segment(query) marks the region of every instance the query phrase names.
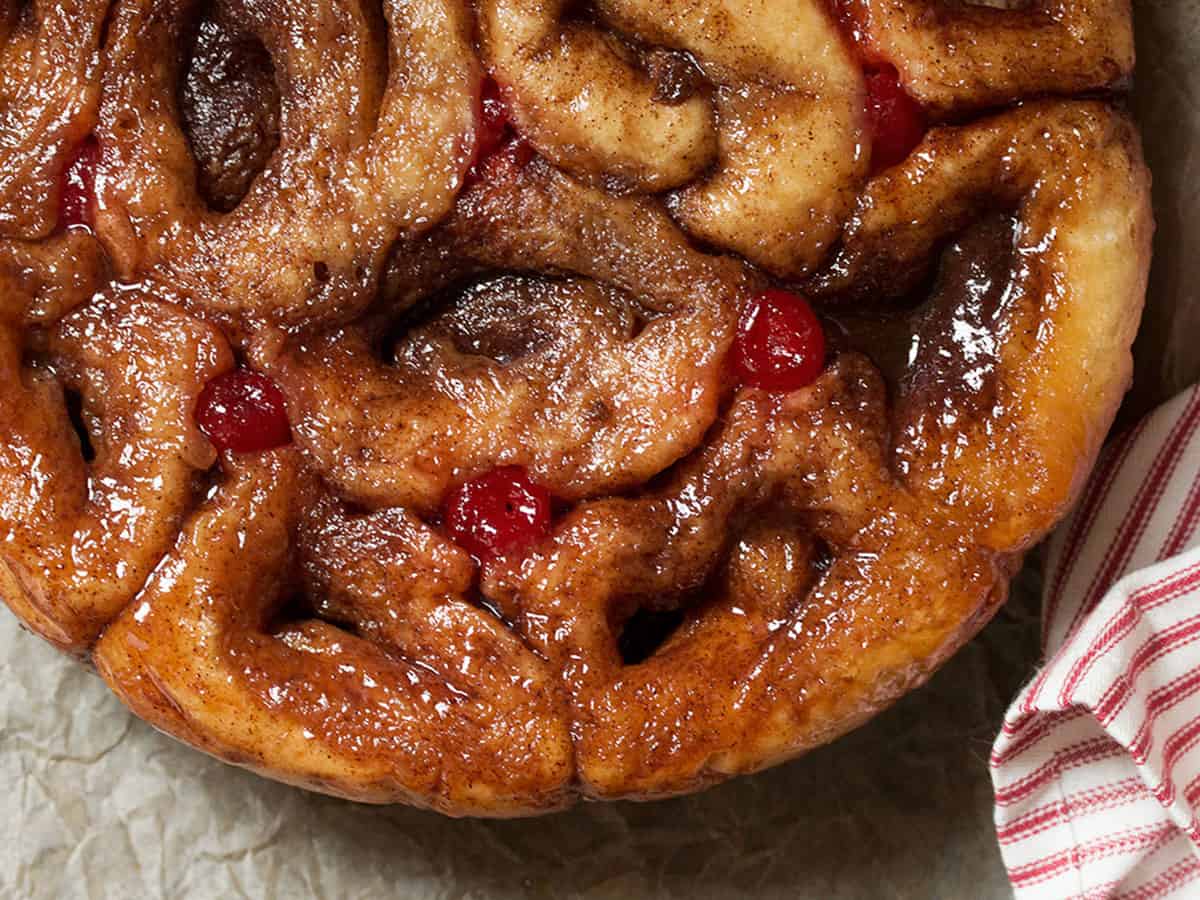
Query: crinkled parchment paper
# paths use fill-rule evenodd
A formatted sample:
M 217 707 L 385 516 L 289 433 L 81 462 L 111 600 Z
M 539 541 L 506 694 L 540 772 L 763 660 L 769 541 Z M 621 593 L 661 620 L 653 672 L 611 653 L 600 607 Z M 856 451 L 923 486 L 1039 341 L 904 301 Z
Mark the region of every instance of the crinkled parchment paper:
M 453 821 L 408 809 L 360 807 L 267 782 L 178 745 L 127 714 L 96 676 L 20 630 L 6 610 L 0 618 L 0 898 L 259 897 L 415 898 L 524 897 L 988 898 L 1009 896 L 993 834 L 986 757 L 1006 704 L 1037 662 L 1037 554 L 1017 582 L 1013 599 L 988 629 L 930 682 L 860 731 L 797 762 L 684 799 L 650 804 L 588 805 L 544 819 L 507 822 Z M 1145 326 L 1137 351 L 1140 374 L 1123 417 L 1136 415 L 1200 376 L 1200 306 L 1192 286 L 1200 271 L 1200 223 L 1195 222 L 1200 188 L 1200 2 L 1142 2 L 1137 10 L 1141 60 L 1136 101 L 1152 166 L 1160 230 Z

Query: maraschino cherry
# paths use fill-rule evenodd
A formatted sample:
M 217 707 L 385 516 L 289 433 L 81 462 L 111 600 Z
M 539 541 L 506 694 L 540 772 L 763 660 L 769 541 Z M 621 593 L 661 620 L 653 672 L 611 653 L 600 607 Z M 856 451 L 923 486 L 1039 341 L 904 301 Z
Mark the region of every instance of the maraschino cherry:
M 205 385 L 198 399 L 195 414 L 197 425 L 219 450 L 240 453 L 261 452 L 291 443 L 291 435 L 283 393 L 273 380 L 260 373 L 240 368 L 213 379 Z
M 873 170 L 877 172 L 903 161 L 922 139 L 926 125 L 924 113 L 921 107 L 904 89 L 900 82 L 897 70 L 888 64 L 866 70 L 867 110 L 872 132 L 871 164 Z
M 532 480 L 525 469 L 519 466 L 504 466 L 492 470 L 460 485 L 449 493 L 443 503 L 443 523 L 452 539 L 478 559 L 484 561 L 525 549 L 543 538 L 551 527 L 552 499 L 549 491 Z
M 58 226 L 61 231 L 77 227 L 93 228 L 94 224 L 95 178 L 101 155 L 100 146 L 95 137 L 89 135 L 75 149 L 63 173 L 58 208 Z
M 481 87 L 476 140 L 476 161 L 485 158 L 497 149 L 504 140 L 509 124 L 509 110 L 502 97 L 499 86 L 493 78 L 485 78 Z
M 775 392 L 792 391 L 809 384 L 816 379 L 823 369 L 825 360 L 825 340 L 822 326 L 806 300 L 799 295 L 778 289 L 769 289 L 754 296 L 743 310 L 731 355 L 731 363 L 734 373 L 743 384 Z
M 481 178 L 485 162 L 511 137 L 510 113 L 502 97 L 499 86 L 495 80 L 489 77 L 483 80 L 480 93 L 480 102 L 476 118 L 475 146 L 473 160 L 465 179 L 466 184 L 470 185 Z

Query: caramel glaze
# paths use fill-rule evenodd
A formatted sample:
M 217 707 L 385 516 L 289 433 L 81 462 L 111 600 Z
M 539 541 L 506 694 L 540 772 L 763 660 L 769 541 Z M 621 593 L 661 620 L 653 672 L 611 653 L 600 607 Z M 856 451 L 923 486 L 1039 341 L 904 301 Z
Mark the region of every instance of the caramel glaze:
M 52 12 L 39 5 L 6 0 L 0 3 L 0 268 L 5 284 L 30 300 L 20 304 L 30 325 L 51 323 L 92 296 L 108 279 L 108 263 L 99 245 L 85 230 L 58 231 L 57 213 L 62 173 L 77 146 L 88 136 L 96 121 L 99 98 L 100 40 L 109 0 L 74 0 L 58 3 Z
M 924 679 L 991 616 L 1022 553 L 1057 521 L 1085 477 L 1127 382 L 1149 255 L 1148 178 L 1131 124 L 1104 102 L 1042 101 L 930 133 L 907 161 L 866 181 L 861 156 L 843 171 L 854 187 L 815 189 L 833 225 L 801 226 L 794 266 L 704 231 L 679 200 L 738 171 L 737 102 L 791 129 L 790 110 L 836 111 L 858 84 L 822 10 L 808 36 L 830 50 L 779 46 L 728 3 L 670 4 L 655 18 L 620 0 L 598 3 L 596 20 L 569 23 L 557 8 L 504 0 L 480 3 L 482 54 L 494 70 L 513 65 L 514 117 L 546 159 L 509 147 L 464 191 L 480 72 L 468 47 L 469 15 L 452 0 L 349 4 L 218 3 L 211 15 L 182 0 L 116 2 L 100 74 L 84 43 L 53 52 L 88 71 L 81 135 L 98 109 L 105 154 L 97 233 L 6 232 L 0 254 L 0 594 L 28 626 L 67 651 L 90 657 L 113 690 L 144 719 L 202 750 L 284 781 L 368 802 L 408 802 L 450 814 L 521 815 L 559 808 L 577 799 L 675 795 L 794 756 L 853 727 Z M 679 228 L 797 277 L 837 325 L 827 368 L 813 385 L 783 396 L 736 387 L 723 368 L 741 303 L 769 280 L 737 259 L 700 251 Z M 478 564 L 439 531 L 435 507 L 456 481 L 508 463 L 526 465 L 563 503 L 550 535 L 526 554 Z M 286 392 L 296 446 L 221 460 L 191 421 L 202 385 L 234 366 L 236 352 L 277 379 Z M 603 129 L 564 151 L 577 122 L 534 102 L 544 87 L 570 88 L 598 58 L 597 102 L 643 122 L 657 170 Z M 752 236 L 772 186 L 807 177 L 799 167 L 757 183 L 743 206 L 708 207 L 709 225 Z M 681 624 L 634 664 L 621 657 L 642 610 L 679 616 Z M 700 168 L 662 122 L 699 129 Z M 530 58 L 523 28 L 559 48 Z M 40 31 L 7 10 L 8 38 Z M 967 93 L 968 76 L 943 74 L 942 88 Z M 613 23 L 648 52 L 603 37 Z M 139 284 L 109 284 L 103 245 L 119 275 Z M 260 40 L 273 65 L 239 51 Z M 44 218 L 56 187 L 29 208 Z M 0 81 L 25 77 L 6 59 Z
M 463 552 L 398 508 L 357 520 L 318 505 L 314 525 L 299 542 L 300 579 L 317 593 L 322 613 L 355 626 L 362 638 L 315 618 L 271 628 L 273 610 L 288 589 L 296 561 L 292 548 L 303 514 L 306 476 L 295 451 L 283 450 L 249 460 L 229 459 L 224 486 L 197 512 L 133 605 L 107 632 L 94 656 L 102 674 L 133 709 L 187 742 L 295 784 L 361 799 L 402 801 L 446 811 L 510 815 L 563 805 L 571 773 L 571 747 L 558 700 L 556 680 L 546 665 L 496 620 L 462 600 L 472 581 L 472 564 Z
M 52 5 L 23 3 L 19 0 L 4 0 L 0 5 L 0 138 L 0 237 L 31 240 L 48 237 L 56 227 L 56 204 L 59 188 L 58 177 L 75 146 L 93 129 L 99 93 L 100 41 L 109 0 L 66 0 Z
M 110 620 L 127 605 L 172 543 L 194 500 L 194 477 L 214 464 L 215 453 L 193 424 L 191 413 L 204 382 L 232 366 L 232 353 L 216 329 L 138 291 L 113 291 L 60 321 L 49 335 L 47 356 L 30 367 L 23 366 L 20 310 L 6 308 L 1 330 L 0 420 L 5 423 L 5 440 L 0 446 L 0 520 L 5 523 L 3 560 L 7 568 L 0 576 L 20 587 L 4 593 L 5 599 L 30 626 L 64 649 L 81 652 Z M 78 392 L 96 458 L 86 464 L 67 413 L 64 388 Z
M 596 23 L 565 20 L 566 3 L 537 0 L 480 0 L 481 49 L 489 68 L 503 86 L 519 130 L 548 160 L 579 176 L 650 192 L 672 191 L 666 199 L 674 217 L 695 238 L 740 254 L 778 276 L 797 277 L 813 269 L 833 240 L 868 171 L 862 75 L 826 4 L 817 0 L 782 0 L 769 4 L 727 0 L 671 0 L 650 4 L 626 0 L 595 2 Z M 687 53 L 711 84 L 711 91 L 674 99 L 608 35 L 612 29 L 642 42 Z
M 386 504 L 366 515 L 318 499 L 306 517 L 288 480 L 299 464 L 294 450 L 239 467 L 192 518 L 146 591 L 105 633 L 95 655 L 104 675 L 136 710 L 195 744 L 286 779 L 364 799 L 417 801 L 450 812 L 511 814 L 557 807 L 575 795 L 648 797 L 681 792 L 794 755 L 850 728 L 923 679 L 990 616 L 1022 551 L 1056 521 L 1085 473 L 1126 381 L 1150 226 L 1137 145 L 1125 121 L 1099 103 L 1035 105 L 969 126 L 936 130 L 910 162 L 869 185 L 832 266 L 813 288 L 833 295 L 888 247 L 907 252 L 957 229 L 930 300 L 911 317 L 914 357 L 891 397 L 878 370 L 862 355 L 842 350 L 814 386 L 782 397 L 741 390 L 724 402 L 698 448 L 638 492 L 578 502 L 534 553 L 485 565 L 478 588 L 499 619 L 474 600 L 469 563 L 411 513 Z M 593 309 L 607 296 L 616 322 L 627 322 L 629 298 L 571 280 L 540 285 L 508 275 L 478 285 L 401 342 L 443 336 L 443 353 L 465 353 L 496 303 L 580 297 Z M 977 227 L 948 220 L 934 234 L 919 208 L 977 208 L 955 167 L 1025 167 L 1020 156 L 996 149 L 1026 146 L 1043 162 L 1028 181 L 984 170 L 978 185 L 1010 184 L 1013 219 L 985 216 Z M 623 666 L 618 647 L 622 626 L 639 607 L 684 610 L 684 623 L 644 663 Z M 288 529 L 302 562 L 252 550 L 258 529 Z M 321 618 L 272 624 L 296 580 Z M 496 356 L 518 364 L 530 356 L 520 349 L 547 322 L 533 317 Z M 532 247 L 560 246 L 518 205 L 503 204 L 522 223 L 536 223 Z M 306 447 L 305 459 L 331 484 L 343 475 L 341 454 L 329 469 Z M 220 616 L 188 611 L 191 597 L 222 597 Z M 211 547 L 251 547 L 235 559 L 210 564 Z M 545 179 L 551 170 L 534 162 L 516 181 Z M 467 194 L 455 216 L 470 216 L 480 197 Z M 217 521 L 247 537 L 220 538 Z M 604 266 L 606 241 L 596 240 L 594 257 Z M 348 623 L 355 634 L 334 630 L 325 620 Z M 504 178 L 479 193 L 510 189 Z M 263 547 L 286 546 L 278 532 Z M 203 576 L 203 589 L 178 579 Z M 818 547 L 831 561 L 816 567 Z
M 387 251 L 398 236 L 427 229 L 449 210 L 470 161 L 480 71 L 470 50 L 470 15 L 458 0 L 389 0 L 383 4 L 387 40 L 381 38 L 376 7 L 366 2 L 296 4 L 270 0 L 218 4 L 229 27 L 260 42 L 270 54 L 281 85 L 278 146 L 236 207 L 224 214 L 209 207 L 200 191 L 188 139 L 176 110 L 181 66 L 172 66 L 197 0 L 129 0 L 115 4 L 110 30 L 98 135 L 109 156 L 97 226 L 122 278 L 154 278 L 171 285 L 189 306 L 219 319 L 237 336 L 266 321 L 294 325 L 353 317 L 371 298 Z
M 1133 72 L 1134 41 L 1130 0 L 1035 0 L 1031 2 L 969 3 L 942 3 L 937 0 L 841 0 L 841 7 L 864 53 L 896 66 L 908 91 L 926 106 L 944 112 L 993 107 L 1045 93 L 1068 94 L 1117 86 Z
M 448 255 L 501 269 L 561 272 L 598 280 L 631 296 L 649 320 L 635 336 L 631 317 L 604 292 L 568 279 L 542 289 L 551 293 L 522 311 L 546 339 L 516 360 L 498 361 L 460 350 L 434 326 L 408 332 L 387 366 L 372 353 L 370 335 L 359 326 L 278 346 L 268 340 L 254 358 L 285 387 L 298 441 L 345 495 L 370 506 L 404 505 L 424 512 L 434 511 L 447 486 L 502 464 L 521 464 L 566 500 L 635 488 L 694 449 L 715 419 L 724 382 L 722 366 L 747 278 L 733 262 L 693 251 L 661 211 L 646 203 L 585 187 L 539 160 L 523 166 L 509 154 L 485 180 L 464 195 L 454 216 L 432 242 L 453 245 Z M 393 287 L 407 305 L 415 298 L 398 282 Z
M 1021 552 L 1059 518 L 1098 447 L 1106 422 L 1129 379 L 1128 345 L 1136 325 L 1151 227 L 1136 142 L 1127 123 L 1098 104 L 1032 106 L 965 128 L 936 130 L 907 164 L 869 185 L 822 286 L 831 291 L 895 249 L 905 249 L 955 227 L 953 211 L 1004 185 L 1018 211 L 1015 227 L 992 219 L 951 249 L 929 304 L 915 319 L 912 359 L 888 415 L 882 380 L 861 356 L 842 354 L 815 385 L 778 402 L 743 392 L 725 416 L 723 432 L 656 497 L 582 504 L 563 521 L 549 545 L 523 560 L 485 569 L 484 593 L 497 598 L 545 656 L 560 663 L 569 692 L 582 790 L 594 796 L 649 796 L 689 790 L 705 782 L 768 765 L 839 734 L 912 685 L 986 620 Z M 670 592 L 719 564 L 718 576 L 678 633 L 640 666 L 621 667 L 612 616 L 633 603 Z M 820 539 L 833 550 L 833 563 L 811 585 L 797 531 Z M 720 540 L 736 547 L 721 562 Z

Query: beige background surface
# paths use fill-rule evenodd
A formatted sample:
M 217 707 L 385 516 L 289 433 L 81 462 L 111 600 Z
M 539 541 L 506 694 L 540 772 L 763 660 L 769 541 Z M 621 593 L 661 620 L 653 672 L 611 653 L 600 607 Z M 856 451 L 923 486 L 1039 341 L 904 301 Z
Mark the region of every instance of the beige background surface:
M 129 716 L 94 675 L 60 657 L 0 615 L 0 897 L 315 897 L 518 898 L 530 897 L 997 898 L 1009 895 L 992 830 L 987 755 L 1005 705 L 1036 664 L 1038 578 L 1035 565 L 1023 572 L 1008 608 L 924 688 L 846 739 L 792 764 L 691 797 L 657 804 L 588 805 L 547 819 L 510 822 L 451 821 L 411 810 L 363 808 L 265 782 L 177 745 Z M 1139 3 L 1140 68 L 1136 104 L 1153 170 L 1160 229 L 1146 326 L 1138 346 L 1139 377 L 1125 416 L 1147 408 L 1200 375 L 1200 304 L 1192 298 L 1200 254 L 1200 1 Z

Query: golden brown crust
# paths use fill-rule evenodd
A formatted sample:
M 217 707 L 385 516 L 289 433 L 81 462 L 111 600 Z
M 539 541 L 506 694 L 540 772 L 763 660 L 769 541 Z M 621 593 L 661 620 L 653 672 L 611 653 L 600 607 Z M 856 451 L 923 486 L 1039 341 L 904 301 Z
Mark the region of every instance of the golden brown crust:
M 1085 479 L 1127 384 L 1150 253 L 1149 181 L 1133 125 L 1104 100 L 1041 100 L 932 130 L 905 161 L 870 178 L 857 149 L 831 182 L 814 156 L 787 171 L 820 202 L 801 202 L 735 153 L 772 142 L 761 120 L 730 150 L 742 111 L 796 127 L 789 104 L 834 115 L 841 136 L 859 142 L 862 77 L 823 9 L 798 2 L 778 6 L 817 21 L 802 47 L 754 28 L 768 7 L 672 2 L 652 17 L 634 3 L 605 0 L 587 26 L 520 2 L 482 3 L 483 56 L 496 71 L 515 71 L 515 117 L 547 159 L 511 144 L 464 186 L 479 82 L 464 9 L 453 0 L 385 3 L 382 22 L 363 4 L 227 3 L 213 25 L 259 35 L 272 52 L 280 98 L 279 146 L 245 151 L 263 169 L 227 172 L 231 212 L 206 207 L 174 99 L 184 0 L 120 0 L 105 53 L 99 240 L 82 231 L 10 235 L 0 249 L 0 597 L 38 634 L 93 663 L 120 698 L 148 722 L 202 750 L 292 784 L 368 802 L 404 802 L 456 815 L 533 815 L 585 798 L 665 797 L 770 765 L 837 737 L 921 682 L 993 614 L 1023 553 L 1061 517 Z M 1027 95 L 1029 80 L 989 63 L 1031 26 L 1080 36 L 1056 68 L 1030 67 L 1046 90 L 1101 86 L 1132 63 L 1119 52 L 1128 16 L 1117 5 L 1065 3 L 1016 15 L 989 45 L 990 14 L 963 13 L 917 31 L 886 19 L 918 4 L 864 0 L 917 95 L 951 111 Z M 734 384 L 725 363 L 741 306 L 771 280 L 741 259 L 701 251 L 688 232 L 795 276 L 837 325 L 827 368 L 810 386 L 778 395 Z M 448 487 L 506 464 L 523 464 L 562 504 L 550 534 L 527 552 L 475 563 L 436 518 Z M 286 395 L 296 446 L 221 458 L 193 422 L 200 390 L 243 358 L 275 377 Z M 571 143 L 579 120 L 538 106 L 538 90 L 568 87 L 587 54 L 609 55 L 598 102 L 654 106 L 640 145 L 603 145 L 626 126 Z M 668 110 L 632 67 L 640 41 L 691 54 L 708 85 Z M 747 180 L 746 204 L 712 204 L 696 219 L 684 200 L 733 175 Z M 766 205 L 782 197 L 797 241 L 753 243 Z M 943 40 L 945 28 L 968 30 L 980 52 L 947 60 L 910 42 Z M 521 28 L 561 41 L 559 54 L 529 56 Z M 1116 24 L 1103 52 L 1078 24 Z M 280 21 L 313 38 L 283 49 Z M 229 149 L 211 134 L 192 145 L 215 158 Z M 100 73 L 86 64 L 90 113 L 94 117 Z M 103 246 L 119 272 L 139 285 L 109 284 Z M 266 88 L 231 86 L 241 110 Z M 30 209 L 52 223 L 53 190 Z M 696 128 L 677 145 L 654 130 Z
M 389 0 L 383 4 L 388 54 L 383 66 L 377 58 L 379 39 L 369 3 L 324 1 L 305 4 L 260 0 L 226 4 L 232 18 L 270 50 L 283 85 L 280 144 L 237 207 L 224 215 L 209 209 L 199 193 L 187 138 L 175 111 L 178 75 L 174 50 L 197 3 L 193 0 L 127 0 L 116 4 L 111 25 L 98 135 L 109 156 L 109 175 L 101 189 L 97 229 L 123 278 L 151 274 L 186 290 L 184 296 L 198 308 L 220 316 L 232 326 L 266 322 L 290 324 L 350 317 L 370 300 L 388 247 L 399 235 L 422 230 L 446 214 L 470 161 L 472 106 L 478 91 L 478 69 L 469 49 L 469 14 L 460 0 Z
M 833 240 L 868 170 L 863 77 L 826 4 L 812 0 L 777 0 L 769 4 L 732 0 L 671 0 L 650 4 L 627 0 L 603 0 L 595 5 L 600 27 L 563 20 L 567 4 L 525 0 L 484 0 L 480 4 L 481 46 L 489 69 L 504 86 L 518 128 L 544 156 L 573 174 L 655 192 L 675 188 L 668 201 L 674 218 L 696 239 L 740 254 L 777 276 L 796 277 L 813 269 Z M 710 92 L 664 103 L 646 68 L 639 68 L 604 29 L 605 25 L 636 41 L 686 54 L 685 65 L 698 67 L 711 86 Z
M 90 132 L 95 122 L 99 90 L 100 42 L 109 0 L 65 0 L 24 4 L 16 0 L 0 2 L 0 138 L 0 236 L 30 240 L 47 237 L 56 226 L 55 207 L 60 188 L 58 176 L 76 145 Z
M 100 42 L 109 0 L 65 0 L 55 3 L 23 3 L 7 0 L 0 2 L 0 268 L 6 291 L 25 298 L 23 314 L 34 324 L 49 324 L 83 302 L 103 286 L 109 274 L 103 252 L 88 232 L 56 230 L 63 171 L 95 124 L 98 111 L 101 61 Z
M 129 602 L 170 545 L 193 498 L 195 475 L 213 465 L 214 452 L 192 422 L 191 413 L 203 384 L 232 365 L 232 353 L 215 329 L 148 295 L 117 291 L 62 319 L 49 335 L 46 356 L 31 367 L 23 362 L 20 325 L 0 320 L 0 415 L 8 438 L 0 448 L 0 516 L 6 524 L 4 556 L 9 572 L 24 589 L 9 601 L 30 625 L 64 648 L 81 653 Z M 88 463 L 70 423 L 64 390 L 78 395 L 95 457 Z
M 371 507 L 401 505 L 430 514 L 450 485 L 500 465 L 523 464 L 565 501 L 634 489 L 696 447 L 715 418 L 724 384 L 723 359 L 732 339 L 739 303 L 748 279 L 738 265 L 694 251 L 662 211 L 641 200 L 613 197 L 578 183 L 540 161 L 523 166 L 501 159 L 489 179 L 467 192 L 435 241 L 452 244 L 453 255 L 498 271 L 557 272 L 589 280 L 543 285 L 548 296 L 516 298 L 510 324 L 526 316 L 519 355 L 492 360 L 474 348 L 460 350 L 437 323 L 409 331 L 385 365 L 373 348 L 370 330 L 360 326 L 261 350 L 255 359 L 287 389 L 297 438 L 321 473 L 347 497 Z M 487 298 L 478 295 L 459 317 L 466 320 Z M 591 283 L 605 284 L 609 292 L 591 293 Z
M 320 545 L 345 540 L 349 526 L 311 537 L 309 568 L 323 570 L 324 589 L 347 617 L 356 609 L 365 640 L 316 619 L 274 628 L 269 615 L 287 588 L 288 564 L 304 500 L 303 469 L 295 451 L 280 451 L 251 461 L 231 463 L 228 483 L 190 521 L 133 606 L 106 631 L 93 656 L 102 675 L 135 711 L 165 731 L 226 759 L 308 787 L 360 800 L 410 803 L 456 813 L 507 815 L 561 807 L 571 775 L 571 745 L 557 703 L 557 684 L 545 666 L 496 621 L 461 598 L 470 580 L 458 577 L 458 595 L 405 596 L 404 580 L 417 582 L 407 554 L 434 554 L 429 566 L 465 565 L 465 555 L 421 525 L 394 516 L 386 539 L 371 522 L 365 532 L 376 537 L 372 560 L 363 560 L 361 543 L 345 549 Z M 386 626 L 402 623 L 410 634 L 373 635 L 367 620 Z M 372 565 L 375 571 L 350 573 L 343 567 Z
M 937 109 L 989 108 L 1045 93 L 1065 95 L 1118 86 L 1132 75 L 1135 54 L 1130 0 L 1039 0 L 1018 4 L 945 4 L 932 0 L 847 0 L 845 5 L 859 39 L 871 53 L 896 66 L 907 89 L 925 104 Z

